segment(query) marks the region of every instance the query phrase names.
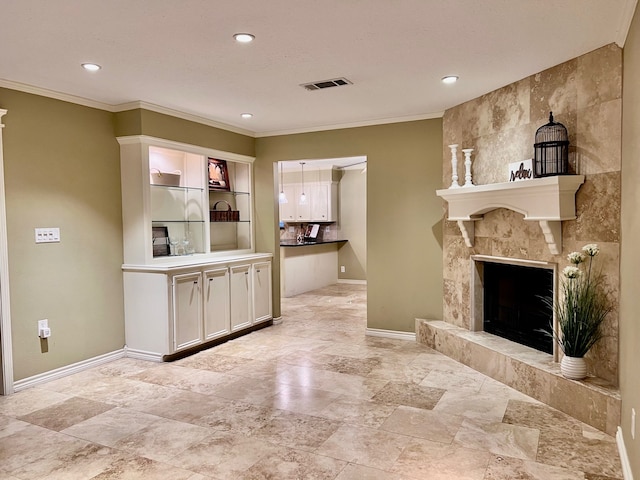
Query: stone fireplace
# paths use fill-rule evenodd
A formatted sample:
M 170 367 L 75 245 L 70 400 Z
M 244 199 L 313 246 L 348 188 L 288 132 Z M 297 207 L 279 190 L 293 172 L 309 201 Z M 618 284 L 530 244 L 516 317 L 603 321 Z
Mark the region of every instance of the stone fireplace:
M 443 191 L 443 238 L 443 306 L 442 321 L 417 320 L 416 333 L 419 340 L 494 378 L 612 434 L 619 423 L 618 364 L 618 313 L 620 265 L 620 244 L 622 84 L 622 49 L 611 44 L 447 110 L 443 117 Z M 486 257 L 507 259 L 511 262 L 534 262 L 560 271 L 568 264 L 567 254 L 594 242 L 601 248 L 598 260 L 614 303 L 614 310 L 605 321 L 606 336 L 587 355 L 590 377 L 584 382 L 568 381 L 559 375 L 558 358 L 478 330 L 477 286 L 475 259 Z M 542 180 L 584 177 L 584 183 L 576 185 L 573 216 L 565 217 L 560 213 L 553 219 L 539 218 L 527 211 L 537 200 L 520 198 L 524 203 L 509 205 L 502 201 L 478 208 L 476 198 L 462 199 L 468 189 L 484 190 L 522 188 L 508 183 L 508 164 L 532 158 L 535 131 L 547 121 L 550 112 L 568 128 L 570 171 L 573 175 L 513 182 L 532 185 Z M 452 181 L 451 144 L 459 144 L 459 149 L 473 148 L 472 167 L 474 187 L 448 189 Z M 458 178 L 464 178 L 464 164 L 458 160 Z M 466 212 L 457 209 L 466 203 Z

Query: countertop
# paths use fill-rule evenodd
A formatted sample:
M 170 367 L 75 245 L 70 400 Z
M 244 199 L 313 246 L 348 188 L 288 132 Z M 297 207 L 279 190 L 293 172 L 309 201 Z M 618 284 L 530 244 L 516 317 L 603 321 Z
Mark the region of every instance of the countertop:
M 280 247 L 302 247 L 306 246 L 319 245 L 339 243 L 344 243 L 348 240 L 337 239 L 339 240 L 325 240 L 310 242 L 309 241 L 302 243 L 298 243 L 294 238 L 290 240 L 280 240 Z

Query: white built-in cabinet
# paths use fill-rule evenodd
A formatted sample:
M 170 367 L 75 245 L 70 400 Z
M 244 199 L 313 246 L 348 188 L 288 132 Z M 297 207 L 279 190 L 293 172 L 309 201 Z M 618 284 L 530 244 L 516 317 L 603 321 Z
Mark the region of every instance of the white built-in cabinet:
M 159 360 L 228 336 L 240 334 L 272 319 L 271 254 L 254 253 L 254 240 L 252 186 L 253 158 L 231 153 L 144 136 L 120 137 L 123 217 L 125 323 L 127 354 L 132 357 Z M 222 160 L 226 170 L 224 185 L 211 186 L 210 159 Z M 232 211 L 228 218 L 212 213 L 213 210 Z

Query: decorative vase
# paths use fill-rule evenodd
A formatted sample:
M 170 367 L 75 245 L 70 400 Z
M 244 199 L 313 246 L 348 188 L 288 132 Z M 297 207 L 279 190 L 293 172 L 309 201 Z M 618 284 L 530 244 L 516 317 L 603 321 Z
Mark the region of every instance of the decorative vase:
M 560 367 L 562 375 L 569 379 L 578 380 L 584 379 L 587 375 L 587 367 L 585 359 L 582 357 L 572 357 L 565 355 L 561 361 Z

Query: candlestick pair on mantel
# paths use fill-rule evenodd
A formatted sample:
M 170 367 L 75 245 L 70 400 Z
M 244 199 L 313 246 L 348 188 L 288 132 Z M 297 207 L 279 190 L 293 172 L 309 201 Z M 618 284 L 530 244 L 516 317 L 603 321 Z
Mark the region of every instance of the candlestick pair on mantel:
M 465 183 L 462 187 L 473 186 L 472 180 L 471 169 L 471 154 L 473 151 L 472 147 L 465 149 L 461 149 L 465 157 Z M 459 188 L 462 186 L 458 184 L 457 165 L 457 144 L 448 145 L 451 150 L 452 178 L 452 182 L 450 188 Z

